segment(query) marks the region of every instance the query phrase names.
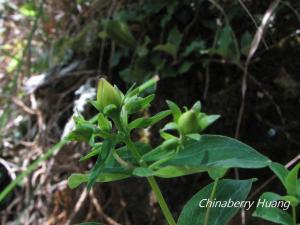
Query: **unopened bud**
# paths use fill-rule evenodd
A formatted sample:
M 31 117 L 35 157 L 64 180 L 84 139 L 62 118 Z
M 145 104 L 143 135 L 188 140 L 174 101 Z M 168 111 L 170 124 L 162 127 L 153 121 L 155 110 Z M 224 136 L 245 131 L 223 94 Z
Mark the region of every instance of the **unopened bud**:
M 108 82 L 105 79 L 101 78 L 98 83 L 97 98 L 98 103 L 99 101 L 99 106 L 102 111 L 106 106 L 113 104 L 118 108 L 120 107 L 122 102 L 122 98 L 119 90 L 114 87 Z

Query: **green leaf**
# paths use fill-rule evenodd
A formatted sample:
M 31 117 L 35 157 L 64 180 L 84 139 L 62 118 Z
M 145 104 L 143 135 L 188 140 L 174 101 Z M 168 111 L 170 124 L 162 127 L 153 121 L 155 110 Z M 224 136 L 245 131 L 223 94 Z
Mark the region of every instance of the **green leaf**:
M 282 196 L 282 200 L 287 201 L 285 202 L 290 202 L 291 205 L 296 207 L 299 203 L 299 199 L 298 201 L 297 197 L 289 195 L 285 195 L 287 196 Z
M 286 178 L 285 182 L 286 182 L 287 193 L 290 195 L 298 196 L 297 195 L 297 190 L 298 178 L 298 174 L 300 167 L 300 163 L 299 163 L 291 170 Z
M 149 118 L 139 118 L 133 121 L 129 124 L 129 129 L 131 130 L 137 128 L 145 128 L 151 126 L 156 123 L 163 119 L 172 113 L 171 112 L 170 110 L 166 110 L 161 112 Z
M 191 109 L 195 112 L 198 113 L 200 113 L 202 108 L 202 105 L 200 101 L 196 101 L 198 102 L 195 102 Z
M 135 47 L 137 42 L 136 40 L 129 29 L 129 27 L 124 23 L 120 21 L 112 20 L 110 21 L 108 21 L 106 25 L 106 31 L 109 37 L 115 41 L 118 44 L 124 47 L 136 48 Z
M 170 109 L 171 110 L 174 122 L 177 122 L 179 118 L 182 113 L 180 109 L 177 104 L 169 100 L 166 101 L 168 106 Z
M 206 115 L 208 116 L 201 117 L 199 120 L 199 124 L 201 128 L 202 131 L 206 129 L 206 128 L 212 124 L 221 117 L 219 116 L 221 115 Z
M 192 42 L 186 47 L 184 52 L 183 55 L 184 56 L 186 57 L 195 52 L 201 53 L 201 51 L 205 49 L 205 42 L 203 41 L 194 41 Z
M 174 26 L 171 30 L 168 36 L 168 42 L 174 45 L 175 47 L 176 45 L 176 49 L 178 49 L 181 42 L 182 36 L 182 35 L 178 29 L 177 26 Z
M 168 166 L 164 166 L 154 171 L 154 175 L 158 177 L 165 178 L 172 178 L 177 177 L 184 176 L 197 173 L 203 172 L 207 171 L 206 170 L 194 168 L 186 167 Z
M 209 176 L 214 180 L 219 179 L 224 177 L 228 170 L 229 169 L 219 168 L 214 168 L 210 170 L 208 170 L 208 172 Z
M 88 159 L 89 159 L 94 156 L 99 155 L 102 149 L 102 143 L 97 143 L 96 145 L 95 143 L 95 147 L 94 145 L 92 149 L 88 154 L 83 157 L 80 158 L 80 161 L 84 161 Z
M 162 127 L 161 131 L 176 130 L 177 128 L 177 124 L 173 122 L 168 122 L 170 123 L 165 124 L 163 128 Z
M 155 95 L 153 94 L 150 95 L 144 98 L 138 97 L 132 97 L 126 102 L 125 107 L 125 108 L 129 114 L 132 114 L 149 107 L 151 102 L 154 100 Z
M 112 125 L 110 121 L 101 113 L 99 113 L 98 118 L 98 124 L 101 130 L 102 129 L 103 131 L 110 132 L 112 128 Z
M 93 107 L 99 111 L 101 111 L 101 109 L 99 101 L 93 100 L 88 100 L 88 104 L 89 102 Z
M 124 179 L 131 176 L 131 174 L 122 169 L 113 169 L 107 170 L 109 169 L 104 169 L 102 173 L 98 175 L 95 182 L 102 182 L 102 183 L 106 182 L 110 182 Z M 77 187 L 83 183 L 87 183 L 89 179 L 89 174 L 75 173 L 73 173 L 68 179 L 68 184 L 71 189 L 77 188 Z
M 257 217 L 276 223 L 284 225 L 289 225 L 293 224 L 291 216 L 286 212 L 278 208 L 274 207 L 263 207 L 261 203 L 260 205 L 258 205 L 254 213 L 253 212 L 253 216 Z M 271 192 L 267 192 L 260 196 L 259 200 L 262 202 L 265 200 L 266 201 L 277 201 L 282 200 L 282 196 L 279 195 Z
M 201 190 L 197 193 L 187 202 L 182 211 L 179 217 L 178 221 L 178 225 L 203 225 L 205 216 L 207 209 L 205 206 L 205 199 L 209 199 L 212 191 L 213 184 L 210 184 Z M 229 180 L 225 179 L 218 182 L 216 194 L 215 198 L 219 201 L 223 202 L 224 201 L 229 203 L 230 201 L 235 202 L 240 201 L 244 201 L 250 192 L 253 180 Z M 210 215 L 208 225 L 223 225 L 227 224 L 232 217 L 241 209 L 237 207 L 210 207 Z
M 19 9 L 20 13 L 27 17 L 29 17 L 33 18 L 37 16 L 38 14 L 38 12 L 35 6 L 31 3 L 26 3 L 22 5 L 22 7 L 21 5 Z
M 165 43 L 167 44 L 159 44 L 154 47 L 155 52 L 156 51 L 160 51 L 165 53 L 173 57 L 174 58 L 176 58 L 177 51 L 177 47 L 175 45 L 170 43 Z
M 236 60 L 237 56 L 237 50 L 233 40 L 234 40 L 233 30 L 232 30 L 231 26 L 227 25 L 220 31 L 219 39 L 218 39 L 216 52 L 221 56 L 226 59 L 232 60 Z
M 286 181 L 285 181 L 289 173 L 289 171 L 282 165 L 278 163 L 272 162 L 269 167 L 270 167 L 270 168 L 276 175 L 282 183 L 283 184 L 285 188 L 287 188 Z
M 160 130 L 160 136 L 165 140 L 167 140 L 172 139 L 177 137 L 173 135 L 162 130 Z
M 81 115 L 77 116 L 74 116 L 74 120 L 76 125 L 74 130 L 70 132 L 70 133 L 67 137 L 68 140 L 73 141 L 80 141 L 88 143 L 90 143 L 91 139 L 95 129 L 95 126 L 91 123 L 85 120 L 84 119 Z
M 185 73 L 189 71 L 191 67 L 194 63 L 189 61 L 186 61 L 181 64 L 180 65 L 178 71 L 179 74 L 181 74 Z
M 105 165 L 105 164 L 112 154 L 112 151 L 115 145 L 115 141 L 109 139 L 105 139 L 102 146 L 102 149 L 99 155 L 98 156 L 96 163 L 92 169 L 90 173 L 88 181 L 87 188 L 90 189 L 95 182 L 102 171 Z
M 153 176 L 154 174 L 154 172 L 150 169 L 146 167 L 138 167 L 133 170 L 133 175 L 140 177 L 146 177 Z
M 195 173 L 193 172 L 207 171 L 213 168 L 222 168 L 226 169 L 233 168 L 260 168 L 268 166 L 270 162 L 270 160 L 249 146 L 235 139 L 228 137 L 216 135 L 201 135 L 199 141 L 193 140 L 189 140 L 184 143 L 182 149 L 168 161 L 161 164 L 159 168 L 156 172 L 160 174 L 159 170 L 163 170 L 164 167 L 175 167 L 179 170 L 184 170 L 188 174 Z M 149 163 L 154 163 L 161 159 L 162 155 L 166 154 L 166 150 L 160 146 L 143 156 L 143 160 Z M 177 177 L 176 173 L 174 173 L 174 177 Z

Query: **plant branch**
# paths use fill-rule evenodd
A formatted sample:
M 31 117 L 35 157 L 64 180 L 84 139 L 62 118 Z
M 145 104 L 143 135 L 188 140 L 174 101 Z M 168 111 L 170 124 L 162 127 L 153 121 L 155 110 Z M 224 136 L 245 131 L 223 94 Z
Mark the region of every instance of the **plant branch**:
M 213 201 L 213 200 L 215 197 L 218 183 L 219 179 L 217 178 L 214 182 L 211 194 L 209 200 L 212 201 Z M 211 207 L 208 207 L 206 212 L 205 217 L 204 225 L 208 225 L 209 221 L 209 219 Z

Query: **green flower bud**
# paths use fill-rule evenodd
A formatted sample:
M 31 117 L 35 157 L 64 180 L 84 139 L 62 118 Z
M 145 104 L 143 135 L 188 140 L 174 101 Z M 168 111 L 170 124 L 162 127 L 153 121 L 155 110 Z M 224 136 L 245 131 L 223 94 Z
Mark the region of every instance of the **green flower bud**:
M 112 104 L 116 106 L 118 108 L 120 107 L 122 103 L 122 99 L 120 91 L 114 87 L 108 82 L 105 79 L 101 78 L 98 83 L 97 97 L 97 101 L 98 101 L 100 109 L 102 110 L 107 106 Z
M 184 134 L 198 133 L 199 129 L 199 127 L 196 114 L 194 111 L 191 110 L 184 113 L 179 117 L 178 122 L 178 128 L 181 133 Z

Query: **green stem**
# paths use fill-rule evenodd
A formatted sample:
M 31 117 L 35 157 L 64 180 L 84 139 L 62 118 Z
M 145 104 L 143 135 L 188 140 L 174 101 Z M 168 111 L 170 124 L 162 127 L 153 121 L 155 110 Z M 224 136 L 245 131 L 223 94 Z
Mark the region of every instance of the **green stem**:
M 152 176 L 148 177 L 147 178 L 152 190 L 156 196 L 158 202 L 167 221 L 169 225 L 176 225 L 176 223 L 171 213 L 165 200 L 157 183 L 155 178 Z M 131 152 L 134 157 L 140 164 L 141 166 L 145 166 L 146 168 L 147 164 L 144 162 L 139 162 L 140 160 L 141 156 L 138 150 L 130 138 L 126 138 L 125 142 L 128 148 Z
M 209 200 L 212 201 L 213 201 L 213 200 L 215 197 L 216 192 L 219 179 L 217 178 L 214 182 L 211 194 Z M 208 225 L 210 213 L 211 207 L 208 207 L 206 212 L 204 225 Z
M 292 211 L 293 221 L 293 225 L 296 225 L 296 206 L 292 206 Z
M 176 223 L 171 213 L 165 200 L 157 183 L 154 177 L 150 176 L 151 177 L 147 177 L 147 179 L 149 183 L 152 190 L 156 196 L 158 202 L 167 221 L 169 225 L 176 225 Z M 142 166 L 144 167 L 148 167 L 148 166 L 145 162 L 141 162 L 141 157 L 142 157 L 139 151 L 136 147 L 134 143 L 132 141 L 130 137 L 130 131 L 126 130 L 122 124 L 119 117 L 111 117 L 114 122 L 118 130 L 125 133 L 125 137 L 124 142 L 133 156 L 136 161 Z

